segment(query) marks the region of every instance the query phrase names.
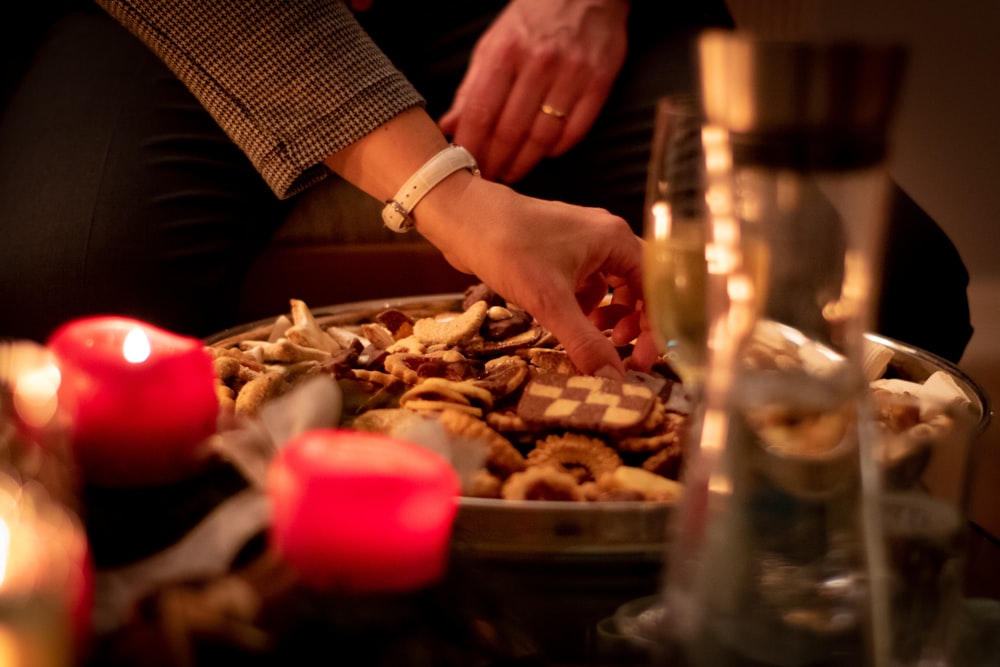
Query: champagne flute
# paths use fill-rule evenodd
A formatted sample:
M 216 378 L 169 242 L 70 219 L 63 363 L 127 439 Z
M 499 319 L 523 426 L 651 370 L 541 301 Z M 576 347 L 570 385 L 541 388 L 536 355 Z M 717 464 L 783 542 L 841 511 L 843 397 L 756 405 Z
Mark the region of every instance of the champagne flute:
M 643 276 L 647 315 L 662 352 L 678 375 L 692 405 L 686 448 L 693 451 L 711 448 L 713 438 L 719 437 L 719 419 L 711 430 L 706 427 L 712 397 L 721 395 L 731 375 L 724 372 L 732 366 L 755 320 L 757 299 L 765 286 L 766 248 L 755 236 L 749 236 L 735 215 L 729 183 L 731 171 L 728 135 L 705 122 L 697 96 L 662 98 L 657 104 L 648 176 L 645 215 Z M 661 594 L 623 604 L 614 617 L 619 630 L 657 653 L 661 648 L 663 628 L 674 615 Z M 693 472 L 696 477 L 705 469 L 704 465 Z M 709 376 L 710 363 L 716 371 Z M 719 416 L 718 404 L 713 411 Z
M 709 353 L 709 325 L 708 302 L 709 268 L 707 254 L 711 232 L 710 210 L 707 199 L 709 180 L 702 137 L 703 122 L 698 100 L 695 96 L 661 97 L 656 106 L 645 202 L 643 276 L 646 311 L 660 350 L 680 379 L 691 405 L 689 443 L 696 443 L 700 436 Z M 669 611 L 661 594 L 630 601 L 615 612 L 614 623 L 620 632 L 655 654 L 661 641 L 661 630 Z
M 680 378 L 687 393 L 697 402 L 703 388 L 707 363 L 707 324 L 706 291 L 708 276 L 706 252 L 709 230 L 709 209 L 706 201 L 707 177 L 701 132 L 703 123 L 695 97 L 661 98 L 657 105 L 648 175 L 644 225 L 645 251 L 643 270 L 646 305 L 652 328 L 661 349 Z

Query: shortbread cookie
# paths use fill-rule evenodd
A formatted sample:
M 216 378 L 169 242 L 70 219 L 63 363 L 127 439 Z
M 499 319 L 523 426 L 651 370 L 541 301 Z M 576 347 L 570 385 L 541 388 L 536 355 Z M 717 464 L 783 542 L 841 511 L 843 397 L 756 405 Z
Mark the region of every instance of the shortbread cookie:
M 470 361 L 463 359 L 450 360 L 441 356 L 424 355 L 404 353 L 386 355 L 384 362 L 385 371 L 397 377 L 407 384 L 413 385 L 418 383 L 425 378 L 438 377 L 454 380 L 461 380 L 470 379 L 478 375 L 478 370 Z
M 648 471 L 670 479 L 676 480 L 680 478 L 681 474 L 681 468 L 683 461 L 683 449 L 679 442 L 674 442 L 667 445 L 647 458 L 640 467 Z
M 676 413 L 664 411 L 659 424 L 652 428 L 644 429 L 642 434 L 622 438 L 617 441 L 616 446 L 619 451 L 636 453 L 649 452 L 657 452 L 681 442 L 688 424 L 688 417 Z M 650 414 L 657 413 L 655 409 Z M 651 421 L 647 419 L 647 425 Z
M 409 389 L 400 397 L 399 402 L 402 407 L 406 407 L 409 402 L 415 400 L 447 401 L 462 405 L 476 405 L 486 410 L 492 409 L 493 397 L 489 390 L 483 388 L 468 380 L 454 381 L 437 377 L 431 377 L 420 382 Z
M 527 456 L 528 466 L 552 466 L 570 474 L 580 482 L 595 481 L 605 474 L 613 471 L 623 463 L 616 451 L 599 439 L 591 438 L 578 434 L 566 434 L 564 435 L 552 435 L 537 443 L 536 447 Z
M 417 320 L 413 325 L 413 335 L 425 345 L 439 345 L 454 346 L 477 335 L 480 327 L 485 319 L 488 308 L 485 301 L 478 301 L 470 306 L 467 310 L 457 316 L 441 317 L 430 317 Z
M 505 438 L 481 420 L 464 413 L 449 410 L 441 413 L 438 418 L 440 423 L 448 433 L 456 437 L 476 440 L 486 445 L 487 452 L 485 466 L 490 473 L 501 479 L 505 479 L 514 473 L 525 469 L 527 465 L 523 455 Z
M 640 493 L 646 501 L 661 501 L 675 502 L 679 500 L 683 494 L 684 486 L 678 482 L 643 469 L 629 466 L 622 466 L 602 476 L 597 482 L 602 489 L 611 490 L 628 491 Z
M 501 491 L 503 499 L 508 500 L 584 501 L 584 497 L 580 485 L 572 475 L 553 467 L 530 467 L 524 471 L 512 475 L 504 484 Z
M 282 393 L 284 386 L 284 376 L 279 372 L 266 372 L 259 375 L 245 384 L 235 397 L 234 408 L 236 414 L 250 418 L 257 416 L 264 403 L 268 400 Z

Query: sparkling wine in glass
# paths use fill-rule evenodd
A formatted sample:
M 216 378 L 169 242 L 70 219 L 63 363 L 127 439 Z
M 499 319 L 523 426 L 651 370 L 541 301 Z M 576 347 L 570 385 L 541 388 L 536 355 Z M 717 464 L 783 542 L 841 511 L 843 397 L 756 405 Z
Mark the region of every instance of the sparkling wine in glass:
M 706 286 L 707 278 L 706 244 L 708 237 L 708 207 L 705 199 L 707 178 L 701 132 L 703 123 L 694 97 L 662 98 L 657 105 L 648 177 L 645 227 L 644 288 L 650 321 L 661 347 L 689 393 L 697 395 L 704 379 L 707 348 Z

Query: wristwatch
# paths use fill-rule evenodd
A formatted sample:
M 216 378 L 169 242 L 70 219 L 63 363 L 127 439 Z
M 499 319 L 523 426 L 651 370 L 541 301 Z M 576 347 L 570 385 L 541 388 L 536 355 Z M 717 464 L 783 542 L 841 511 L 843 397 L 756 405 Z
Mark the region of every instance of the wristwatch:
M 385 225 L 395 232 L 402 233 L 409 231 L 415 224 L 410 213 L 420 200 L 441 181 L 455 172 L 464 168 L 474 175 L 479 175 L 479 169 L 476 160 L 468 150 L 452 143 L 429 160 L 408 179 L 392 199 L 386 201 L 386 205 L 382 211 L 382 217 Z

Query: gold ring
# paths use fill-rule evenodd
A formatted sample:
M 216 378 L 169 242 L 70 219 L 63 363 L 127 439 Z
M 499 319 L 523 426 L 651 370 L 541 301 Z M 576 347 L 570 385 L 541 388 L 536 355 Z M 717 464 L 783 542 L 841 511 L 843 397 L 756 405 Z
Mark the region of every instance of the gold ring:
M 540 108 L 541 112 L 552 117 L 560 120 L 565 119 L 567 115 L 566 112 L 560 110 L 546 103 L 543 103 Z

